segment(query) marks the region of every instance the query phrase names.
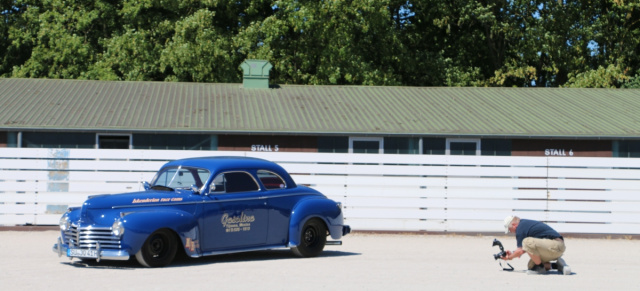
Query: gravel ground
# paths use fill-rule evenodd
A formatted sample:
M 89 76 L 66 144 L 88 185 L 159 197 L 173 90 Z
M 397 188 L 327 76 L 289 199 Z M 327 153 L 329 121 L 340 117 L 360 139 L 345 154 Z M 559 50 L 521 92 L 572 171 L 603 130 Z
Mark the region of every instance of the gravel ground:
M 522 258 L 510 262 L 517 269 L 512 272 L 504 272 L 492 255 L 499 252 L 498 247 L 492 247 L 493 236 L 389 234 L 354 233 L 344 237 L 343 246 L 327 246 L 320 258 L 295 258 L 288 249 L 206 257 L 197 259 L 181 258 L 168 267 L 153 269 L 140 267 L 134 260 L 123 262 L 106 261 L 88 264 L 58 256 L 51 249 L 59 234 L 56 230 L 41 231 L 0 231 L 0 289 L 5 290 L 125 290 L 205 290 L 225 288 L 231 290 L 428 290 L 637 290 L 640 283 L 640 239 L 623 239 L 568 238 L 565 259 L 574 273 L 566 277 L 553 271 L 546 275 L 528 275 L 524 271 L 528 259 Z M 507 249 L 515 248 L 515 237 L 498 237 Z

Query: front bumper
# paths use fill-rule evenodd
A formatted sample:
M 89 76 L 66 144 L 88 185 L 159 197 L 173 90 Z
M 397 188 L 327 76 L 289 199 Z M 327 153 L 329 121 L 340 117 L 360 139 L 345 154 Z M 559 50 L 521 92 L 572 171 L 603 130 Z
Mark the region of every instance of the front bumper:
M 344 236 L 350 233 L 351 231 L 351 229 L 349 225 L 344 225 L 342 231 L 342 235 Z
M 123 250 L 101 249 L 98 243 L 97 252 L 97 258 L 91 257 L 76 257 L 83 259 L 95 259 L 99 262 L 101 260 L 129 260 L 130 256 L 128 252 Z M 60 258 L 63 254 L 70 258 L 74 258 L 73 256 L 69 256 L 69 250 L 68 245 L 62 243 L 62 239 L 58 237 L 58 241 L 53 247 L 52 249 Z

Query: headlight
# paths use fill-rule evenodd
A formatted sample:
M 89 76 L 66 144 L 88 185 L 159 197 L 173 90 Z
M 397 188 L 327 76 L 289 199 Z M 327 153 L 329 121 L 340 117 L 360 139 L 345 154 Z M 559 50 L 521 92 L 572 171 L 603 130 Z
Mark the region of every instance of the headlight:
M 123 221 L 117 220 L 113 223 L 112 227 L 112 231 L 115 236 L 122 236 L 125 231 L 125 230 L 124 226 L 122 222 Z
M 70 223 L 68 216 L 66 214 L 62 216 L 59 222 L 60 229 L 63 231 L 67 231 L 69 229 Z

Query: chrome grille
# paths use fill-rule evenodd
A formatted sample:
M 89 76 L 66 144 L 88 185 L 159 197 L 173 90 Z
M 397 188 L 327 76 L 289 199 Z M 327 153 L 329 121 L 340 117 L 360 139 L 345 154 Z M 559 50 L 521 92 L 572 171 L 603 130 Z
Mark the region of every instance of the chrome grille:
M 100 248 L 105 249 L 120 249 L 121 247 L 119 237 L 114 236 L 110 227 L 80 227 L 72 224 L 68 230 L 64 232 L 64 240 L 70 247 L 81 248 L 97 248 L 98 243 L 100 244 Z

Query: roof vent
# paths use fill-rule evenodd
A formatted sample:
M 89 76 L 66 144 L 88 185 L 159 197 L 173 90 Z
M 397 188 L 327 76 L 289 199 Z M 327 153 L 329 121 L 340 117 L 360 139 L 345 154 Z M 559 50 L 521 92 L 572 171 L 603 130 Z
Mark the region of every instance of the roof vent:
M 243 70 L 243 88 L 260 89 L 269 89 L 269 71 L 271 70 L 272 66 L 268 61 L 264 60 L 259 60 L 247 59 L 240 65 Z

